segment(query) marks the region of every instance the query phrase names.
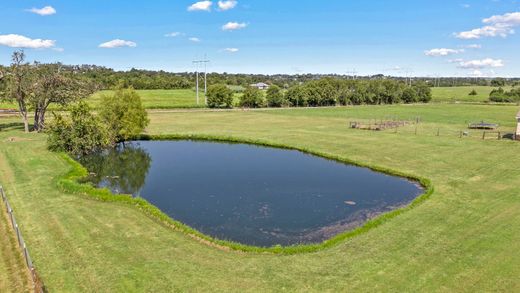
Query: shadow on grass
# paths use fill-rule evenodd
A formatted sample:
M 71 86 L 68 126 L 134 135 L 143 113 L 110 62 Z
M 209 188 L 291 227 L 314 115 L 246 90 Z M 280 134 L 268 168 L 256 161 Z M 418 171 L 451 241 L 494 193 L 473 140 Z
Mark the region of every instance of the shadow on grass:
M 24 124 L 20 122 L 12 122 L 8 123 L 0 123 L 0 131 L 17 130 L 25 131 L 24 130 Z

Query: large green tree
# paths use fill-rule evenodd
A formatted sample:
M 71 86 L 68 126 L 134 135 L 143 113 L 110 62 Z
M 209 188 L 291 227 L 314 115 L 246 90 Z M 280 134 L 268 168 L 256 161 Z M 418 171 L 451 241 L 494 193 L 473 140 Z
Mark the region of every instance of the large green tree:
M 259 108 L 264 107 L 265 103 L 265 100 L 264 95 L 262 91 L 254 87 L 248 87 L 244 92 L 240 99 L 240 106 L 248 108 Z
M 209 87 L 208 92 L 208 97 L 207 99 L 209 108 L 232 108 L 233 104 L 233 91 L 223 84 L 216 84 L 218 85 L 213 85 Z
M 100 116 L 102 121 L 108 128 L 110 134 L 110 138 L 113 143 L 124 141 L 141 134 L 149 123 L 146 111 L 142 104 L 141 99 L 137 92 L 132 88 L 127 89 L 119 88 L 112 94 L 102 96 Z
M 110 143 L 109 137 L 106 126 L 102 124 L 98 117 L 93 114 L 89 106 L 85 102 L 81 102 L 76 105 L 72 106 L 70 110 L 70 115 L 64 116 L 60 114 L 56 114 L 53 120 L 50 124 L 47 130 L 48 136 L 48 148 L 53 151 L 63 151 L 71 154 L 77 156 L 89 154 L 107 147 Z
M 45 128 L 45 115 L 49 106 L 54 103 L 63 106 L 75 101 L 83 99 L 91 95 L 96 90 L 92 83 L 85 79 L 66 69 L 62 69 L 62 64 L 35 64 L 33 68 L 35 80 L 34 92 L 31 96 L 30 101 L 34 108 L 35 113 L 34 118 L 34 130 L 41 131 Z
M 34 91 L 35 80 L 34 79 L 34 75 L 29 64 L 25 62 L 25 53 L 22 51 L 15 51 L 12 55 L 12 62 L 6 73 L 2 73 L 2 78 L 4 85 L 4 90 L 2 92 L 3 99 L 16 102 L 18 106 L 18 110 L 22 118 L 25 132 L 29 132 L 29 122 L 28 117 L 29 105 L 29 101 Z
M 285 105 L 287 103 L 285 99 L 284 93 L 281 89 L 281 88 L 276 85 L 271 85 L 273 86 L 270 86 L 266 93 L 266 97 L 267 103 L 269 107 L 281 107 Z

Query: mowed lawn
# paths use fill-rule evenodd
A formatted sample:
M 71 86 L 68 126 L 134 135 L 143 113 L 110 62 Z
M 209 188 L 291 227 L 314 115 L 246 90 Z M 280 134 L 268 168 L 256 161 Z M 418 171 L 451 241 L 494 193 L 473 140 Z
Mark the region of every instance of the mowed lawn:
M 472 102 L 476 103 L 481 102 L 485 102 L 489 101 L 489 96 L 491 92 L 496 87 L 484 86 L 462 86 L 458 87 L 438 87 L 432 88 L 432 102 Z M 477 95 L 468 95 L 473 90 L 477 91 Z M 503 87 L 507 90 L 510 90 L 510 87 Z
M 44 135 L 22 133 L 19 128 L 0 130 L 0 182 L 6 187 L 38 270 L 50 292 L 151 292 L 196 291 L 226 292 L 313 291 L 317 292 L 360 291 L 422 292 L 427 291 L 520 291 L 520 192 L 520 143 L 508 140 L 484 140 L 473 137 L 460 139 L 455 133 L 466 126 L 467 121 L 489 119 L 501 124 L 505 131 L 513 129 L 517 106 L 503 106 L 439 104 L 316 109 L 210 112 L 153 112 L 147 133 L 156 134 L 197 134 L 218 135 L 280 143 L 334 155 L 429 178 L 435 187 L 435 193 L 426 202 L 370 231 L 321 252 L 295 255 L 254 254 L 220 250 L 204 244 L 160 224 L 144 215 L 134 207 L 116 203 L 97 202 L 81 195 L 65 193 L 56 188 L 56 180 L 70 169 L 69 165 L 57 155 L 46 151 Z M 407 126 L 397 131 L 373 132 L 350 129 L 347 121 L 380 119 L 386 116 L 403 119 L 420 116 L 422 121 L 415 136 L 415 126 Z M 438 129 L 455 134 L 435 136 Z
M 196 93 L 193 89 L 182 89 L 180 90 L 137 90 L 142 100 L 143 106 L 148 109 L 161 109 L 184 108 L 193 108 L 204 107 L 204 94 L 202 90 L 199 94 L 199 104 L 197 104 Z M 103 94 L 112 94 L 112 91 L 102 91 L 95 94 L 87 100 L 92 107 L 98 108 Z

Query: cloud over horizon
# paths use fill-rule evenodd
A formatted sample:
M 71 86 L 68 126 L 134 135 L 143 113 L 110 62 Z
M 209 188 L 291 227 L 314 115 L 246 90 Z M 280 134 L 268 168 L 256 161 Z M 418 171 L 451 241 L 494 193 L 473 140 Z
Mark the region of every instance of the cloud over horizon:
M 514 34 L 515 32 L 514 28 L 520 25 L 520 12 L 515 12 L 511 13 L 507 13 L 502 15 L 495 15 L 488 18 L 483 19 L 482 22 L 487 25 L 472 30 L 455 33 L 455 37 L 462 39 L 468 40 L 475 39 L 480 39 L 486 37 L 500 37 L 505 38 L 509 35 Z
M 22 35 L 12 34 L 5 35 L 0 35 L 0 45 L 15 48 L 43 49 L 51 48 L 55 46 L 55 40 L 36 39 L 32 39 Z
M 227 31 L 232 31 L 242 29 L 248 26 L 247 25 L 246 23 L 230 22 L 229 22 L 222 26 L 222 30 Z
M 51 6 L 46 6 L 42 8 L 33 8 L 26 10 L 29 12 L 43 16 L 47 16 L 52 15 L 57 13 L 55 9 Z
M 426 51 L 425 50 L 425 55 L 428 56 L 434 57 L 449 56 L 449 55 L 463 53 L 464 51 L 463 49 L 457 50 L 458 49 L 439 48 L 435 48 L 437 49 L 433 49 Z
M 218 6 L 221 11 L 226 11 L 235 8 L 238 3 L 237 1 L 233 0 L 229 0 L 227 1 L 218 1 Z
M 135 42 L 123 40 L 121 39 L 116 39 L 109 41 L 101 44 L 100 43 L 99 48 L 111 48 L 130 47 L 136 47 L 137 45 Z
M 212 1 L 201 1 L 197 2 L 188 7 L 188 11 L 211 11 L 212 3 L 213 5 Z

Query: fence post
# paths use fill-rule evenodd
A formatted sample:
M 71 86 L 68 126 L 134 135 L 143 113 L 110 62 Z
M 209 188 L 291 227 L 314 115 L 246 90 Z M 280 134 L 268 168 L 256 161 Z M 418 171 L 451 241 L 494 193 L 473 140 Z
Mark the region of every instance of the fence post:
M 485 140 L 486 133 L 484 130 L 483 134 L 482 139 Z

